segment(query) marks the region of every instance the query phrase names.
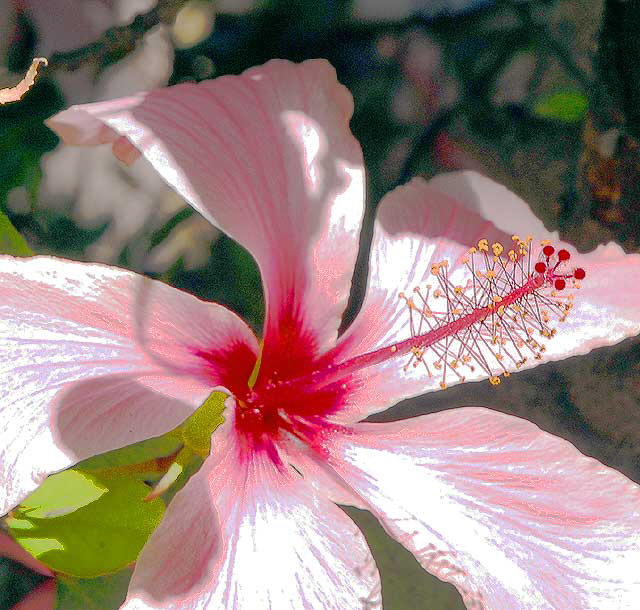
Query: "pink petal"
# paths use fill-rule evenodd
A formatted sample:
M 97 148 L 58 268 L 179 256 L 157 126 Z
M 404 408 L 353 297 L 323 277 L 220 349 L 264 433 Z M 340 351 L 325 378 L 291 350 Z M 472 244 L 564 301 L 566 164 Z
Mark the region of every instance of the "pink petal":
M 414 287 L 432 283 L 431 264 L 447 259 L 449 263 L 449 277 L 463 283 L 470 274 L 461 264 L 461 257 L 482 238 L 510 245 L 513 233 L 534 236 L 536 247 L 541 239 L 551 239 L 557 249 L 567 249 L 572 255 L 566 271 L 582 266 L 588 275 L 575 295 L 574 306 L 566 321 L 556 323 L 557 335 L 550 340 L 540 338 L 546 349 L 540 359 L 529 357 L 521 368 L 529 368 L 545 362 L 587 353 L 597 347 L 613 344 L 640 332 L 640 255 L 627 255 L 614 243 L 599 247 L 591 254 L 582 254 L 547 231 L 524 202 L 499 184 L 472 172 L 460 172 L 437 177 L 429 183 L 416 179 L 386 196 L 381 203 L 376 222 L 370 262 L 370 275 L 366 298 L 358 317 L 340 340 L 340 360 L 410 338 L 409 312 L 405 301 L 398 296 L 401 291 L 412 297 Z M 404 368 L 410 357 L 403 356 L 363 370 L 352 379 L 353 392 L 341 417 L 357 419 L 390 406 L 402 399 L 439 388 L 442 381 L 449 387 L 460 380 L 451 369 L 429 376 L 423 366 Z M 466 367 L 460 370 L 466 381 L 487 378 L 487 372 L 475 365 L 475 372 Z M 494 353 L 489 345 L 479 348 L 489 362 L 496 364 Z M 433 354 L 426 362 L 431 363 L 438 358 Z M 502 370 L 495 365 L 495 374 Z M 487 216 L 479 216 L 473 209 Z
M 379 577 L 375 564 L 362 535 L 353 522 L 335 505 L 319 495 L 293 471 L 280 472 L 265 454 L 257 453 L 246 461 L 241 461 L 232 435 L 219 434 L 214 445 L 214 452 L 198 473 L 175 498 L 159 528 L 153 533 L 138 560 L 124 610 L 163 608 L 190 610 L 205 608 L 223 608 L 227 610 L 245 610 L 249 608 L 309 610 L 381 608 Z M 213 522 L 214 505 L 222 530 L 214 533 L 206 518 Z
M 185 84 L 115 101 L 72 107 L 49 120 L 48 124 L 69 144 L 90 145 L 111 142 L 116 155 L 129 163 L 135 154 L 118 138 L 126 136 L 178 192 L 203 215 L 245 246 L 258 261 L 265 284 L 267 307 L 266 350 L 279 348 L 278 356 L 288 362 L 296 348 L 301 356 L 332 346 L 348 298 L 364 203 L 363 159 L 359 145 L 348 130 L 353 104 L 350 94 L 337 82 L 335 72 L 326 61 L 316 60 L 297 65 L 277 59 L 237 77 L 227 76 L 197 84 Z M 303 342 L 297 338 L 309 333 Z
M 368 502 L 389 533 L 410 549 L 426 570 L 458 587 L 468 607 L 489 610 L 555 608 L 561 609 L 630 610 L 638 607 L 640 584 L 640 488 L 619 473 L 579 453 L 570 443 L 541 431 L 532 423 L 483 408 L 462 408 L 389 424 L 358 424 L 352 435 L 335 438 L 331 450 L 336 473 Z
M 4 422 L 0 442 L 0 515 L 14 507 L 49 474 L 95 454 L 169 431 L 194 410 L 215 386 L 224 382 L 227 375 L 250 375 L 258 348 L 254 336 L 239 318 L 219 305 L 208 304 L 161 283 L 114 268 L 76 263 L 45 257 L 18 259 L 0 256 L 0 374 L 2 393 L 0 416 Z
M 26 566 L 35 571 L 47 576 L 51 576 L 52 574 L 48 567 L 43 564 L 26 551 L 7 534 L 0 530 L 0 557 L 7 557 Z
M 56 582 L 53 580 L 47 580 L 39 585 L 18 603 L 12 610 L 54 610 L 56 607 Z

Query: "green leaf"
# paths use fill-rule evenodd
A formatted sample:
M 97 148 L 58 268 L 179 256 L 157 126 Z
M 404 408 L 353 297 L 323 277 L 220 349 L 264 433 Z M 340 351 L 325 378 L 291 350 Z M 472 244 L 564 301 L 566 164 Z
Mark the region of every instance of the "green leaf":
M 583 120 L 588 110 L 589 101 L 586 95 L 579 91 L 560 91 L 545 96 L 538 100 L 534 107 L 534 113 L 538 116 L 542 118 L 569 123 L 579 122 Z
M 63 576 L 58 579 L 56 610 L 117 610 L 121 606 L 125 599 L 131 575 L 131 570 L 127 569 L 114 574 L 93 579 L 77 579 Z
M 134 562 L 149 536 L 161 520 L 165 505 L 160 499 L 144 502 L 150 488 L 138 480 L 115 478 L 72 469 L 51 476 L 15 510 L 6 521 L 12 536 L 28 551 L 54 570 L 71 576 L 89 578 L 117 571 Z
M 77 464 L 76 468 L 85 471 L 93 471 L 110 470 L 152 461 L 156 458 L 170 455 L 176 452 L 182 445 L 180 438 L 170 433 L 144 440 L 137 443 L 91 457 Z M 155 473 L 141 469 L 129 468 L 128 472 L 138 478 L 148 480 Z
M 0 254 L 9 254 L 14 256 L 27 257 L 32 255 L 33 253 L 24 239 L 13 226 L 4 213 L 0 212 Z
M 211 447 L 211 437 L 213 433 L 224 421 L 222 414 L 225 408 L 225 401 L 228 395 L 223 392 L 215 391 L 205 401 L 180 427 L 185 446 L 197 454 L 205 457 L 209 455 Z

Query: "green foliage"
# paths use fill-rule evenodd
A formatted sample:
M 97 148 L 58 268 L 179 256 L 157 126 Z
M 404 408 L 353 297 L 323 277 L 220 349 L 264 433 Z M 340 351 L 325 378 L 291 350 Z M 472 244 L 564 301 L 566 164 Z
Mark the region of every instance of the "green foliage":
M 38 585 L 44 581 L 47 577 L 31 571 L 21 564 L 5 557 L 0 557 L 0 610 L 12 609 L 22 598 Z
M 0 203 L 4 203 L 7 193 L 16 186 L 25 186 L 34 198 L 41 173 L 40 160 L 44 153 L 54 148 L 58 140 L 54 133 L 43 124 L 43 120 L 50 116 L 63 107 L 63 101 L 60 93 L 53 81 L 41 78 L 20 103 L 3 106 L 0 110 L 0 189 Z
M 152 438 L 118 449 L 94 456 L 79 463 L 76 468 L 83 471 L 102 471 L 121 468 L 131 465 L 149 462 L 160 456 L 167 456 L 176 452 L 182 446 L 179 438 L 171 434 Z M 129 469 L 130 474 L 136 474 L 138 478 L 146 480 L 153 478 L 153 473 L 150 469 L 146 471 L 141 468 L 136 471 Z
M 201 407 L 192 414 L 184 423 L 181 427 L 182 435 L 185 445 L 197 454 L 202 456 L 206 456 L 210 453 L 211 443 L 211 437 L 213 433 L 224 421 L 222 414 L 225 407 L 224 402 L 229 395 L 222 392 L 213 392 L 205 401 Z
M 4 213 L 0 212 L 0 254 L 9 254 L 14 256 L 27 257 L 33 254 L 31 250 L 24 239 L 13 226 Z
M 534 113 L 538 116 L 542 118 L 559 121 L 566 123 L 574 123 L 582 121 L 585 117 L 589 106 L 589 100 L 585 94 L 576 90 L 571 91 L 558 91 L 545 96 L 538 100 L 534 107 Z
M 193 271 L 186 271 L 180 259 L 167 274 L 162 275 L 163 280 L 176 287 L 192 293 L 202 299 L 214 301 L 228 307 L 236 312 L 256 330 L 261 327 L 264 316 L 264 303 L 261 287 L 260 273 L 253 257 L 241 246 L 225 235 L 221 235 L 211 246 L 211 255 L 209 263 L 206 267 Z
M 56 610 L 117 610 L 122 604 L 125 599 L 132 570 L 127 569 L 111 575 L 90 579 L 79 579 L 63 576 L 59 578 L 58 583 Z
M 345 511 L 357 524 L 362 531 L 373 554 L 380 573 L 385 610 L 464 610 L 464 605 L 459 594 L 453 586 L 445 583 L 423 570 L 411 553 L 387 534 L 371 513 L 350 507 L 342 507 Z
M 144 502 L 150 488 L 137 480 L 110 477 L 71 469 L 51 476 L 17 508 L 7 520 L 10 533 L 23 547 L 55 571 L 82 578 L 90 578 L 117 571 L 134 561 L 151 533 L 159 523 L 164 511 L 164 504 L 160 499 Z

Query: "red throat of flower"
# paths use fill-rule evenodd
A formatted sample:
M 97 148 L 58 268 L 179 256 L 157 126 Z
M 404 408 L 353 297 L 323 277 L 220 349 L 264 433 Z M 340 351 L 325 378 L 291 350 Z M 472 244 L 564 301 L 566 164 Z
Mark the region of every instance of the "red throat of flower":
M 521 239 L 513 235 L 513 248 L 506 252 L 502 244 L 481 239 L 451 272 L 449 260 L 432 264 L 430 281 L 422 286 L 414 286 L 412 295 L 398 294 L 407 307 L 408 336 L 405 340 L 341 361 L 339 349 L 303 366 L 298 373 L 292 371 L 285 377 L 259 378 L 254 388 L 249 389 L 246 375 L 234 375 L 228 387 L 235 394 L 238 407 L 236 420 L 238 428 L 253 448 L 264 448 L 278 461 L 274 442 L 284 430 L 321 451 L 322 431 L 331 426 L 327 418 L 344 404 L 354 373 L 395 358 L 405 370 L 422 367 L 425 375 L 439 379 L 439 385 L 444 389 L 450 379 L 465 381 L 465 374 L 481 369 L 494 385 L 500 383 L 500 375 L 509 376 L 509 369 L 519 368 L 530 358 L 541 359 L 545 348 L 542 341 L 556 335 L 555 323 L 564 321 L 571 310 L 575 292 L 586 275 L 583 269 L 570 267 L 571 254 L 563 248 L 557 251 L 549 242 L 542 242 L 539 252 L 533 253 L 532 238 Z

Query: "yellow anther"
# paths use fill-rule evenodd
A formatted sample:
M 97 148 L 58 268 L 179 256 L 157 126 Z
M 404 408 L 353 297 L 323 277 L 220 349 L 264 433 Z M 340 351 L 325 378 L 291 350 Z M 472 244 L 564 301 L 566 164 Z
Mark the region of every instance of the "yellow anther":
M 511 261 L 514 262 L 517 260 L 517 256 L 515 251 L 513 250 L 509 250 L 508 252 L 508 256 Z
M 502 305 L 498 307 L 497 312 L 500 316 L 504 315 L 505 311 L 505 309 L 504 305 Z
M 483 278 L 484 276 L 484 275 L 481 270 L 476 270 L 476 276 L 479 278 Z
M 462 361 L 466 364 L 468 364 L 472 360 L 470 356 L 466 355 L 462 357 Z
M 509 377 L 511 373 L 509 371 L 505 371 L 504 373 L 504 377 Z
M 478 250 L 474 247 L 471 247 L 468 252 L 471 255 L 475 254 L 477 251 Z
M 434 291 L 433 295 L 436 299 L 437 298 L 441 297 L 443 293 L 442 294 L 441 290 L 438 289 Z
M 494 271 L 490 269 L 488 270 L 487 270 L 486 274 L 485 274 L 488 279 L 494 279 L 497 277 L 495 271 Z
M 445 390 L 447 387 L 446 383 L 444 382 L 440 382 L 440 388 L 443 390 Z
M 469 257 L 465 256 L 461 258 L 461 260 L 463 264 L 468 264 L 470 261 Z
M 542 240 L 541 242 L 540 240 L 540 245 L 543 246 L 549 245 L 551 244 L 551 240 Z
M 502 301 L 502 297 L 498 295 L 494 295 L 492 298 L 492 300 L 496 303 L 498 303 Z
M 460 295 L 463 291 L 463 287 L 461 286 L 456 286 L 454 289 L 455 294 Z
M 501 243 L 497 242 L 496 242 L 492 244 L 492 250 L 495 256 L 500 256 L 504 250 L 504 248 Z
M 521 241 L 520 240 L 520 237 L 517 235 L 512 235 L 512 241 L 517 242 Z
M 455 308 L 452 310 L 452 314 L 454 315 L 458 315 L 462 314 L 462 309 L 460 308 Z
M 502 361 L 504 357 L 502 354 L 498 353 L 499 354 L 495 354 L 495 356 L 498 361 Z
M 458 367 L 458 361 L 454 359 L 454 360 L 451 361 L 450 366 L 454 369 Z
M 435 276 L 439 275 L 440 271 L 440 265 L 438 264 L 433 264 L 431 268 L 431 274 Z
M 497 376 L 493 376 L 489 378 L 490 383 L 493 385 L 499 385 L 501 382 L 500 378 Z
M 489 248 L 488 240 L 486 239 L 480 239 L 478 243 L 478 249 L 483 252 L 488 252 Z

